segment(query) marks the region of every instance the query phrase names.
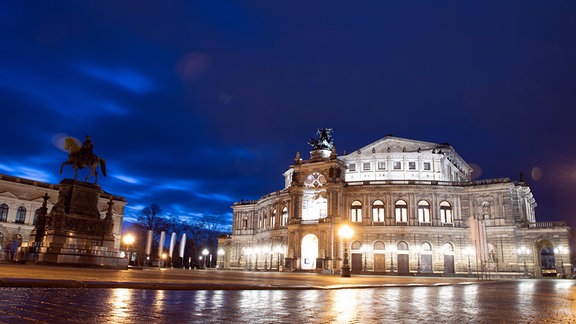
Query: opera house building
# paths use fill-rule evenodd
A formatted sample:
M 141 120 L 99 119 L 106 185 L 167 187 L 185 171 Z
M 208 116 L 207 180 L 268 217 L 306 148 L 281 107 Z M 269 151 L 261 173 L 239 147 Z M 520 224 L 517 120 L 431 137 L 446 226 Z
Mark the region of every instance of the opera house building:
M 449 144 L 440 144 L 388 136 L 345 155 L 337 156 L 330 129 L 318 130 L 318 138 L 309 140 L 312 148 L 308 159 L 303 159 L 298 152 L 293 162 L 284 173 L 284 188 L 255 200 L 234 202 L 232 234 L 218 239 L 222 260 L 220 267 L 231 269 L 282 271 L 305 271 L 340 273 L 344 262 L 349 263 L 351 273 L 439 276 L 474 276 L 515 277 L 571 276 L 569 243 L 570 229 L 565 222 L 537 222 L 535 212 L 536 200 L 522 175 L 518 181 L 507 178 L 472 180 L 472 169 Z M 348 236 L 341 235 L 344 225 L 351 229 Z

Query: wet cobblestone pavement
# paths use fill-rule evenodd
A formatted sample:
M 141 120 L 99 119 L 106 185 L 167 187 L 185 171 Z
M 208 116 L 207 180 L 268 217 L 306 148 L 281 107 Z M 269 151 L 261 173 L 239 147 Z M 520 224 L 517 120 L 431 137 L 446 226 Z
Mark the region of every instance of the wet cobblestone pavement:
M 114 288 L 0 288 L 0 323 L 177 323 L 440 323 L 576 323 L 576 283 L 572 280 L 512 280 L 440 286 L 405 286 L 351 289 L 231 290 L 161 290 Z
M 374 276 L 368 275 L 353 275 L 350 279 L 328 274 L 231 271 L 191 271 L 179 269 L 112 270 L 108 269 L 55 267 L 26 265 L 0 264 L 0 323 L 436 323 L 576 323 L 576 280 L 548 279 L 531 279 L 480 281 L 475 278 Z

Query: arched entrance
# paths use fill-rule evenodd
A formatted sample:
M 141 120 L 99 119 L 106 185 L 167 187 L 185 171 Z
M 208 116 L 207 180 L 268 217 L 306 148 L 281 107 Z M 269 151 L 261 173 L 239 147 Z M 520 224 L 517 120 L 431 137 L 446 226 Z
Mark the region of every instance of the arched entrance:
M 453 274 L 455 273 L 454 260 L 454 249 L 452 244 L 450 243 L 445 243 L 443 247 L 444 259 L 444 271 L 442 271 L 446 274 Z
M 318 239 L 316 235 L 312 234 L 308 234 L 302 238 L 302 243 L 301 248 L 302 254 L 301 265 L 301 269 L 306 270 L 316 270 L 316 260 L 318 257 Z
M 535 277 L 550 276 L 557 276 L 556 266 L 556 262 L 554 252 L 554 246 L 550 241 L 546 240 L 541 240 L 537 242 L 535 249 L 535 254 L 536 258 L 533 260 L 535 261 L 534 274 Z
M 407 243 L 403 241 L 402 241 L 397 244 L 397 254 L 398 274 L 401 275 L 407 275 L 410 273 L 409 264 L 409 247 Z

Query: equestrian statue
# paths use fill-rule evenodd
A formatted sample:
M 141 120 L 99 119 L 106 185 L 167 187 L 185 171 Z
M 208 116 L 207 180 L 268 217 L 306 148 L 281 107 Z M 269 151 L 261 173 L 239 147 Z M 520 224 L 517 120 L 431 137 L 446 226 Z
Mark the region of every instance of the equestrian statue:
M 75 172 L 74 180 L 76 180 L 78 175 L 78 170 L 87 167 L 92 171 L 85 179 L 86 183 L 93 174 L 95 178 L 94 183 L 97 184 L 98 176 L 97 168 L 100 164 L 101 170 L 103 175 L 106 176 L 106 163 L 104 159 L 99 157 L 93 153 L 93 144 L 89 136 L 86 136 L 85 141 L 80 145 L 79 141 L 71 137 L 66 137 L 65 142 L 65 150 L 69 152 L 68 160 L 61 164 L 60 173 L 61 175 L 64 165 L 72 165 Z

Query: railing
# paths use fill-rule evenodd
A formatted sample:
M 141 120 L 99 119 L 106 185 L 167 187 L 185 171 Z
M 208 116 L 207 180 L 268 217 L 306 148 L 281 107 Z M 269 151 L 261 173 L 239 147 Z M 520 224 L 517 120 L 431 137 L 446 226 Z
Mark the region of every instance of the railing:
M 540 222 L 528 223 L 528 227 L 533 228 L 547 228 L 562 227 L 566 227 L 567 225 L 568 224 L 564 221 L 550 221 L 548 222 Z

